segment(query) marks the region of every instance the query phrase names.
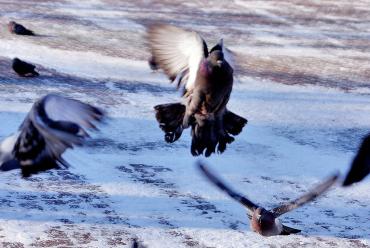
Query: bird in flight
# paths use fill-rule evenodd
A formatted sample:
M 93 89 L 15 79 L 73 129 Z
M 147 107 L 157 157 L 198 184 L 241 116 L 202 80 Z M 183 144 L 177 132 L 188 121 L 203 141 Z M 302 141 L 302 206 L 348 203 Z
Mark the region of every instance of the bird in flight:
M 155 65 L 162 70 L 177 87 L 183 90 L 182 102 L 155 105 L 156 117 L 161 129 L 165 132 L 165 140 L 170 143 L 174 142 L 179 139 L 184 129 L 191 127 L 192 142 L 191 147 L 191 153 L 195 156 L 203 154 L 209 156 L 216 151 L 220 153 L 224 152 L 227 145 L 234 141 L 233 137 L 239 134 L 247 122 L 246 119 L 228 110 L 227 106 L 233 86 L 233 59 L 232 52 L 225 47 L 222 39 L 213 47 L 209 51 L 205 41 L 198 33 L 173 26 L 164 24 L 158 24 L 148 27 L 148 39 L 152 55 L 151 60 L 155 61 Z
M 5 171 L 20 168 L 24 177 L 28 177 L 32 174 L 50 169 L 64 167 L 68 167 L 68 163 L 61 157 L 66 149 L 71 148 L 76 145 L 81 146 L 89 135 L 84 128 L 96 129 L 94 122 L 102 122 L 104 114 L 101 110 L 88 104 L 79 101 L 54 94 L 48 94 L 33 104 L 31 109 L 16 133 L 4 139 L 0 144 L 0 170 Z
M 199 162 L 198 166 L 203 174 L 208 180 L 235 200 L 244 206 L 248 209 L 248 216 L 250 220 L 250 225 L 252 230 L 264 236 L 285 235 L 294 234 L 302 231 L 285 225 L 277 218 L 282 215 L 291 211 L 315 199 L 326 191 L 337 181 L 339 176 L 338 172 L 322 182 L 307 193 L 292 201 L 284 203 L 281 205 L 271 210 L 267 210 L 251 201 L 228 186 L 218 177 L 213 173 L 203 164 Z

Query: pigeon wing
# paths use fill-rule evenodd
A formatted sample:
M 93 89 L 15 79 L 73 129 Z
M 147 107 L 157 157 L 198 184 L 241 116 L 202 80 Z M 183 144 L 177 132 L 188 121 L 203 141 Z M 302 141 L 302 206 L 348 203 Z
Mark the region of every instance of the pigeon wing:
M 343 185 L 344 186 L 348 186 L 356 182 L 360 181 L 367 176 L 370 172 L 370 135 L 367 135 L 369 136 L 365 137 L 357 154 L 353 161 L 350 169 L 344 180 Z
M 103 116 L 103 112 L 94 107 L 76 100 L 71 99 L 52 94 L 49 94 L 34 104 L 28 115 L 20 127 L 20 134 L 14 147 L 13 153 L 15 157 L 21 165 L 22 171 L 25 176 L 52 168 L 56 168 L 60 165 L 69 166 L 62 158 L 61 155 L 67 148 L 71 148 L 75 145 L 82 145 L 84 140 L 88 135 L 84 128 L 95 128 L 93 121 L 100 121 Z
M 309 192 L 294 200 L 284 204 L 271 210 L 271 212 L 276 216 L 274 217 L 278 217 L 281 215 L 291 211 L 311 201 L 312 201 L 319 196 L 329 189 L 337 180 L 339 176 L 339 173 L 336 173 L 309 191 Z
M 170 79 L 173 82 L 177 83 L 177 87 L 184 86 L 187 91 L 191 91 L 193 89 L 200 63 L 204 58 L 208 56 L 208 49 L 205 42 L 198 33 L 169 25 L 160 24 L 158 25 L 153 25 L 148 28 L 148 40 L 154 60 Z
M 240 203 L 247 208 L 252 212 L 259 207 L 257 205 L 245 197 L 236 192 L 228 186 L 219 178 L 214 174 L 203 164 L 199 162 L 198 161 L 198 165 L 202 173 L 215 185 L 220 189 L 230 196 L 232 198 Z

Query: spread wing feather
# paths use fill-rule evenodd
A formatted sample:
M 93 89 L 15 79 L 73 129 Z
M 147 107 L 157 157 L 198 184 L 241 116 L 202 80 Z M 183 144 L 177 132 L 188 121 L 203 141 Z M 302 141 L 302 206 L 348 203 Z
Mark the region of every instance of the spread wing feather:
M 208 50 L 205 42 L 200 35 L 195 32 L 186 30 L 169 25 L 161 24 L 157 25 L 153 25 L 148 28 L 148 38 L 152 54 L 155 61 L 159 66 L 171 80 L 176 82 L 178 88 L 182 85 L 185 86 L 186 90 L 192 90 L 196 77 L 199 65 L 204 58 L 208 56 Z
M 281 215 L 291 211 L 313 200 L 328 190 L 337 180 L 339 176 L 339 173 L 336 173 L 312 189 L 307 193 L 296 199 L 287 203 L 285 203 L 271 210 L 274 214 L 277 217 Z
M 49 94 L 35 103 L 19 129 L 20 133 L 13 150 L 13 154 L 20 164 L 22 169 L 23 175 L 27 176 L 47 169 L 59 167 L 59 165 L 69 166 L 60 156 L 68 148 L 72 148 L 76 145 L 82 145 L 85 139 L 88 135 L 84 128 L 95 128 L 94 122 L 101 121 L 104 115 L 102 111 L 88 104 L 83 103 L 77 100 L 67 98 L 53 94 Z

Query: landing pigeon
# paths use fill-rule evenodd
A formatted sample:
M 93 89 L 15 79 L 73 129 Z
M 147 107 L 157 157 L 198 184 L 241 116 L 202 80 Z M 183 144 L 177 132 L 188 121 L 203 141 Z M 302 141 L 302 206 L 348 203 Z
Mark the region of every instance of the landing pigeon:
M 358 152 L 353 161 L 350 169 L 343 183 L 343 186 L 348 186 L 354 183 L 359 182 L 365 178 L 370 172 L 370 135 L 366 136 L 368 137 L 365 137 L 360 147 Z
M 263 236 L 286 235 L 292 234 L 301 232 L 299 230 L 282 224 L 278 217 L 299 207 L 315 199 L 326 191 L 337 181 L 339 174 L 335 174 L 324 181 L 308 192 L 297 199 L 283 204 L 271 210 L 268 210 L 254 203 L 245 197 L 236 192 L 224 183 L 203 164 L 199 163 L 198 165 L 202 173 L 216 186 L 248 209 L 248 216 L 250 220 L 251 229 Z
M 34 32 L 24 27 L 24 26 L 13 21 L 12 21 L 8 23 L 8 26 L 9 32 L 19 35 L 26 35 L 33 36 L 35 35 Z
M 156 118 L 165 134 L 165 140 L 170 143 L 174 142 L 179 139 L 184 129 L 191 127 L 192 139 L 191 150 L 192 156 L 204 155 L 209 156 L 217 150 L 220 154 L 225 151 L 227 144 L 233 143 L 234 139 L 231 135 L 238 135 L 242 130 L 247 120 L 229 111 L 226 106 L 229 100 L 233 84 L 232 54 L 223 44 L 222 40 L 210 50 L 202 37 L 197 33 L 169 25 L 159 24 L 148 27 L 148 38 L 153 59 L 169 78 L 173 82 L 184 90 L 182 103 L 175 103 L 163 104 L 155 106 Z
M 68 163 L 61 157 L 66 149 L 83 145 L 88 135 L 84 128 L 96 129 L 94 122 L 101 122 L 105 114 L 97 108 L 79 101 L 54 94 L 48 94 L 36 102 L 19 128 L 18 132 L 4 139 L 0 145 L 0 170 L 5 171 L 21 168 L 23 177 L 27 177 L 32 174 L 54 168 L 68 167 Z
M 14 58 L 12 62 L 12 68 L 19 76 L 26 77 L 32 77 L 39 76 L 39 72 L 35 71 L 36 66 L 21 60 L 17 58 Z

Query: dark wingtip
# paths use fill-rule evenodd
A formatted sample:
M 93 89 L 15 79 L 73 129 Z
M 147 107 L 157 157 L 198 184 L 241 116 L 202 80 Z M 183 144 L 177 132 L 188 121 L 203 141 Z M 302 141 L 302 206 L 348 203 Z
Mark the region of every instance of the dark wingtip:
M 345 178 L 342 183 L 342 186 L 345 187 L 351 186 L 351 185 L 360 181 L 361 180 L 357 180 L 354 178 L 353 177 L 351 173 L 349 173 Z

